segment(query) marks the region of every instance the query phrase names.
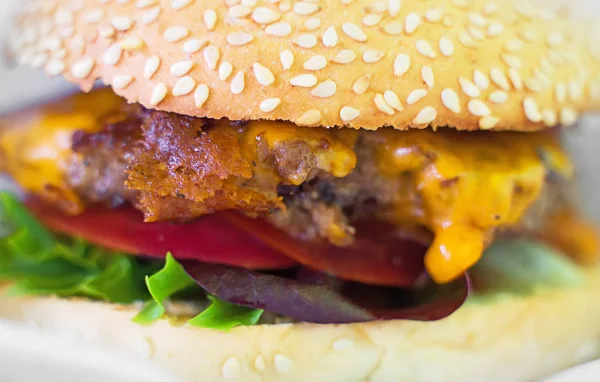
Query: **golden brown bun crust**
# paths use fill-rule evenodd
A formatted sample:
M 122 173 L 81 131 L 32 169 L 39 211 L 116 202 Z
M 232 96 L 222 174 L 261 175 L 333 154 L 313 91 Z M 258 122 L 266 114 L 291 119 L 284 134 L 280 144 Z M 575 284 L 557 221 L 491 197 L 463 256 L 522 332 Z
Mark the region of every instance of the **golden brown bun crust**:
M 579 288 L 549 291 L 526 297 L 508 297 L 488 302 L 468 304 L 449 318 L 438 322 L 416 322 L 396 321 L 346 325 L 316 325 L 306 324 L 245 327 L 234 329 L 230 333 L 187 327 L 175 328 L 164 320 L 146 328 L 130 322 L 136 310 L 100 303 L 50 298 L 0 298 L 0 318 L 15 322 L 33 323 L 42 330 L 63 333 L 77 333 L 95 345 L 110 349 L 117 357 L 121 354 L 149 359 L 189 381 L 222 381 L 227 379 L 242 381 L 441 381 L 529 381 L 579 363 L 600 356 L 600 306 L 597 302 L 600 291 L 600 269 L 589 270 L 587 282 Z
M 391 125 L 398 129 L 449 126 L 463 130 L 486 129 L 532 131 L 559 124 L 572 125 L 580 112 L 600 105 L 600 47 L 589 40 L 600 35 L 564 17 L 564 12 L 545 9 L 542 1 L 506 0 L 491 2 L 487 0 L 374 1 L 354 0 L 309 1 L 269 0 L 151 0 L 105 1 L 37 0 L 26 6 L 8 46 L 19 61 L 45 69 L 49 75 L 61 75 L 87 89 L 99 78 L 128 100 L 149 107 L 193 116 L 239 120 L 290 120 L 299 125 L 345 126 L 370 129 Z

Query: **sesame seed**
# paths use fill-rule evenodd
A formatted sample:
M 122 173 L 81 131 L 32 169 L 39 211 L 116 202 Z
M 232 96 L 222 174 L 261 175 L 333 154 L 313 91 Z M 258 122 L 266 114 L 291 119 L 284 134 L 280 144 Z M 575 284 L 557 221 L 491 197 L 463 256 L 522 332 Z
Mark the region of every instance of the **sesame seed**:
M 262 355 L 257 355 L 257 356 L 254 363 L 255 369 L 260 372 L 264 372 L 266 369 L 266 365 L 264 359 Z
M 464 30 L 459 32 L 458 37 L 459 42 L 464 46 L 468 48 L 476 48 L 479 46 L 478 45 L 468 33 L 468 32 Z
M 495 22 L 493 22 L 488 26 L 487 31 L 487 36 L 490 37 L 496 37 L 500 35 L 504 31 L 504 27 L 501 23 Z
M 347 106 L 345 106 L 341 108 L 340 113 L 340 118 L 345 122 L 350 122 L 354 120 L 360 116 L 360 111 L 354 108 Z
M 180 61 L 172 64 L 170 68 L 170 73 L 174 76 L 180 77 L 184 76 L 189 73 L 192 68 L 194 64 L 193 61 L 189 60 L 184 60 L 186 61 Z
M 180 10 L 186 7 L 191 4 L 194 0 L 172 0 L 171 3 L 171 8 L 174 10 Z
M 290 84 L 293 86 L 301 87 L 310 88 L 314 87 L 317 83 L 318 82 L 317 77 L 311 74 L 304 74 L 294 77 L 290 80 Z
M 169 42 L 176 42 L 180 41 L 185 38 L 189 35 L 189 31 L 187 28 L 181 27 L 170 27 L 164 32 L 163 37 Z
M 480 100 L 475 99 L 468 102 L 468 109 L 470 113 L 474 115 L 479 117 L 483 117 L 491 115 L 491 111 L 487 105 L 483 102 Z
M 273 111 L 274 110 L 279 106 L 281 102 L 280 98 L 268 98 L 270 99 L 266 99 L 261 102 L 260 107 L 261 111 L 268 113 Z
M 125 50 L 129 51 L 133 51 L 139 49 L 143 47 L 145 43 L 142 39 L 136 36 L 130 36 L 121 41 L 120 46 Z
M 356 54 L 351 50 L 342 50 L 331 60 L 334 62 L 340 64 L 347 64 L 353 62 L 356 58 Z
M 145 11 L 141 14 L 139 18 L 139 22 L 145 25 L 149 25 L 153 23 L 157 20 L 160 15 L 161 11 L 161 9 L 158 5 L 157 7 L 152 8 Z
M 313 17 L 306 20 L 305 20 L 303 24 L 305 29 L 310 30 L 314 30 L 320 27 L 321 23 L 321 21 L 319 18 Z
M 304 16 L 310 15 L 315 13 L 319 11 L 320 7 L 316 4 L 308 2 L 302 1 L 298 1 L 294 3 L 293 8 L 293 12 L 299 15 Z
M 326 67 L 327 63 L 327 59 L 324 56 L 320 55 L 316 55 L 307 60 L 302 67 L 306 70 L 317 71 L 322 69 Z
M 485 39 L 485 33 L 481 30 L 477 28 L 470 25 L 467 25 L 467 30 L 469 34 L 474 40 L 481 41 Z
M 288 12 L 291 10 L 292 6 L 290 0 L 284 0 L 279 3 L 279 10 L 283 12 Z
M 284 69 L 285 70 L 289 70 L 292 66 L 294 61 L 294 57 L 293 53 L 289 50 L 285 50 L 281 52 L 280 56 L 280 60 Z
M 395 59 L 393 64 L 394 68 L 394 75 L 397 77 L 401 76 L 407 72 L 410 68 L 411 64 L 411 60 L 409 56 L 405 54 L 399 54 Z
M 415 89 L 408 95 L 406 103 L 410 105 L 411 105 L 416 103 L 427 95 L 427 90 L 423 89 Z
M 157 56 L 152 56 L 146 61 L 144 69 L 144 78 L 147 79 L 151 79 L 157 71 L 159 67 L 161 62 L 159 57 Z
M 437 112 L 433 107 L 427 106 L 423 108 L 413 120 L 413 124 L 420 125 L 429 124 L 434 121 L 437 116 Z
M 212 9 L 209 9 L 204 12 L 203 17 L 204 23 L 208 30 L 214 30 L 217 20 L 217 16 L 216 12 Z
M 152 93 L 150 101 L 150 105 L 152 106 L 156 106 L 162 102 L 166 96 L 168 92 L 168 90 L 167 86 L 163 83 L 158 83 L 155 87 Z
M 374 102 L 378 110 L 388 115 L 394 115 L 395 111 L 392 107 L 387 104 L 382 94 L 378 93 L 374 98 Z
M 427 86 L 431 89 L 434 87 L 435 79 L 433 71 L 431 67 L 429 66 L 423 66 L 421 70 L 421 75 L 423 80 Z
M 469 21 L 472 25 L 481 28 L 485 28 L 483 27 L 487 26 L 488 22 L 483 15 L 482 15 L 478 13 L 469 13 L 467 17 Z
M 219 48 L 213 45 L 209 45 L 204 51 L 204 57 L 205 61 L 210 69 L 213 70 L 217 68 L 218 63 L 220 59 L 220 53 Z
M 294 38 L 293 41 L 297 46 L 308 49 L 313 48 L 317 43 L 317 39 L 314 34 L 308 33 L 301 33 Z
M 556 112 L 550 109 L 546 109 L 541 112 L 543 124 L 544 123 L 547 127 L 552 127 L 556 125 L 557 123 L 557 116 Z
M 113 88 L 118 90 L 123 89 L 124 89 L 129 86 L 132 82 L 133 81 L 133 77 L 129 76 L 115 76 L 113 79 L 112 84 Z
M 226 81 L 229 77 L 233 71 L 233 67 L 231 63 L 227 61 L 225 61 L 220 65 L 219 70 L 219 79 L 222 81 Z
M 511 68 L 508 72 L 509 77 L 511 82 L 513 86 L 516 90 L 521 90 L 523 87 L 523 82 L 520 75 L 517 70 Z
M 427 41 L 423 40 L 418 40 L 416 43 L 416 48 L 417 52 L 426 57 L 430 58 L 434 58 L 437 56 L 436 55 L 431 46 Z
M 355 93 L 359 95 L 364 94 L 367 90 L 370 84 L 371 74 L 366 74 L 357 79 L 354 83 L 352 88 L 354 92 Z
M 505 91 L 509 91 L 509 84 L 507 78 L 503 72 L 499 69 L 493 67 L 490 71 L 490 77 L 493 83 L 501 89 Z
M 361 28 L 357 25 L 353 23 L 343 23 L 342 28 L 343 32 L 349 37 L 359 42 L 366 42 L 367 40 L 367 36 Z
M 257 62 L 253 64 L 253 70 L 256 78 L 259 83 L 264 86 L 269 86 L 274 83 L 275 78 L 273 74 L 268 68 Z
M 484 15 L 489 16 L 490 16 L 496 13 L 497 11 L 497 6 L 496 4 L 492 2 L 489 2 L 485 4 L 482 11 Z
M 245 81 L 244 72 L 241 71 L 236 74 L 232 80 L 231 85 L 231 92 L 236 95 L 242 93 L 245 87 Z
M 495 127 L 500 121 L 500 119 L 496 117 L 490 116 L 486 116 L 479 119 L 479 128 L 483 130 L 489 130 Z
M 310 126 L 318 124 L 321 120 L 321 112 L 315 109 L 311 109 L 303 114 L 295 121 L 297 125 L 302 126 Z M 292 363 L 290 359 L 280 354 L 276 354 L 274 359 L 275 363 L 275 369 L 282 374 L 286 374 L 290 372 L 292 367 Z
M 432 23 L 436 23 L 442 20 L 443 15 L 442 11 L 436 8 L 432 8 L 426 12 L 424 17 L 428 22 Z
M 405 21 L 405 32 L 410 35 L 410 34 L 414 33 L 421 23 L 421 18 L 418 14 L 413 12 L 407 15 Z
M 252 13 L 252 18 L 256 23 L 264 25 L 273 23 L 281 18 L 280 14 L 266 7 L 256 7 Z
M 284 37 L 289 36 L 292 32 L 292 28 L 290 24 L 286 22 L 280 22 L 270 25 L 265 29 L 265 33 L 272 36 L 280 37 Z
M 388 0 L 388 11 L 390 15 L 390 16 L 394 17 L 400 12 L 401 6 L 402 5 L 401 0 Z
M 192 54 L 198 52 L 202 47 L 208 43 L 208 41 L 205 41 L 197 39 L 193 39 L 186 41 L 183 45 L 183 51 L 187 53 Z
M 123 51 L 120 45 L 121 44 L 113 44 L 112 46 L 107 49 L 103 57 L 103 62 L 107 65 L 115 66 L 121 59 Z
M 50 76 L 57 76 L 63 73 L 66 67 L 64 62 L 61 60 L 57 59 L 53 59 L 48 61 L 45 68 L 46 73 Z
M 520 59 L 518 57 L 511 55 L 503 53 L 500 56 L 502 61 L 510 68 L 516 69 L 520 69 L 522 67 L 522 63 Z
M 511 39 L 506 42 L 504 46 L 504 50 L 509 53 L 516 53 L 521 52 L 524 48 L 525 45 L 522 40 L 518 39 Z
M 238 5 L 231 7 L 229 10 L 229 14 L 234 17 L 237 18 L 243 18 L 251 14 L 252 12 L 252 8 L 244 5 Z
M 526 89 L 530 91 L 531 92 L 540 92 L 542 89 L 543 85 L 539 79 L 532 77 L 528 77 L 530 78 L 527 78 L 523 81 Z
M 479 97 L 481 93 L 480 89 L 467 79 L 461 76 L 458 80 L 464 94 L 470 97 L 474 98 Z
M 523 100 L 523 106 L 525 114 L 528 120 L 535 123 L 539 123 L 542 119 L 541 113 L 539 111 L 538 104 L 533 98 L 527 97 Z
M 561 124 L 566 127 L 571 126 L 575 124 L 577 120 L 577 113 L 574 109 L 570 108 L 562 108 L 560 111 L 560 116 L 559 116 Z
M 330 80 L 327 80 L 317 85 L 311 92 L 312 95 L 321 98 L 329 98 L 333 96 L 336 92 L 337 90 L 337 85 L 334 81 Z
M 227 35 L 227 41 L 229 45 L 234 46 L 242 46 L 247 44 L 253 41 L 254 37 L 254 36 L 244 32 L 232 32 Z
M 477 87 L 478 88 L 483 91 L 483 90 L 487 90 L 490 84 L 487 75 L 477 68 L 474 72 L 474 82 Z
M 442 36 L 439 41 L 439 47 L 440 51 L 444 56 L 449 57 L 454 53 L 454 45 L 450 39 L 446 36 Z
M 383 16 L 380 14 L 368 14 L 362 19 L 362 24 L 366 26 L 374 26 L 380 23 L 382 19 Z
M 578 101 L 582 98 L 583 92 L 583 91 L 580 85 L 574 80 L 571 80 L 567 82 L 567 90 L 569 99 L 573 102 L 577 102 Z
M 334 47 L 337 45 L 338 41 L 338 35 L 335 29 L 335 27 L 331 26 L 327 28 L 327 29 L 323 35 L 322 40 L 324 46 L 329 48 Z
M 112 26 L 117 30 L 122 32 L 127 31 L 133 26 L 133 20 L 132 20 L 128 17 L 116 17 L 111 20 L 111 22 Z
M 197 86 L 197 87 L 194 94 L 194 99 L 196 107 L 196 108 L 200 109 L 203 107 L 209 96 L 209 90 L 208 86 L 204 84 L 201 84 Z
M 566 88 L 564 84 L 565 83 L 557 83 L 555 87 L 555 97 L 556 101 L 560 104 L 564 103 L 566 99 Z
M 80 80 L 85 79 L 90 76 L 95 66 L 95 62 L 93 58 L 86 57 L 74 63 L 71 69 L 71 75 L 75 78 Z
M 442 102 L 446 108 L 453 112 L 457 114 L 461 112 L 460 100 L 456 92 L 452 89 L 446 88 L 441 93 Z
M 241 3 L 244 5 L 251 7 L 255 7 L 257 5 L 258 1 L 259 0 L 241 0 Z
M 368 64 L 376 63 L 377 62 L 381 60 L 385 55 L 385 53 L 381 51 L 377 50 L 366 50 L 363 54 L 363 61 Z
M 564 37 L 561 33 L 556 31 L 552 31 L 547 37 L 547 41 L 549 46 L 552 47 L 557 47 L 561 45 L 564 41 Z
M 402 24 L 398 22 L 389 22 L 383 25 L 381 28 L 383 32 L 389 35 L 393 35 L 393 36 L 401 34 L 403 30 L 404 29 Z
M 100 8 L 96 8 L 87 12 L 87 13 L 83 15 L 83 21 L 86 23 L 95 23 L 99 22 L 104 18 L 105 14 L 104 10 Z
M 173 96 L 182 96 L 190 94 L 196 86 L 196 82 L 193 78 L 189 76 L 185 76 L 178 81 L 175 85 L 172 91 Z
M 386 90 L 383 95 L 385 102 L 390 106 L 395 109 L 401 112 L 404 108 L 401 101 L 400 100 L 396 93 L 391 90 Z
M 508 100 L 508 95 L 506 92 L 502 91 L 495 91 L 488 96 L 488 99 L 492 102 L 496 104 L 503 104 L 507 102 Z
M 222 375 L 224 379 L 228 380 L 232 380 L 238 378 L 241 374 L 241 365 L 239 360 L 235 357 L 229 357 L 225 362 L 222 367 Z
M 111 26 L 103 26 L 98 28 L 98 33 L 102 38 L 109 39 L 115 36 L 116 32 L 114 28 Z

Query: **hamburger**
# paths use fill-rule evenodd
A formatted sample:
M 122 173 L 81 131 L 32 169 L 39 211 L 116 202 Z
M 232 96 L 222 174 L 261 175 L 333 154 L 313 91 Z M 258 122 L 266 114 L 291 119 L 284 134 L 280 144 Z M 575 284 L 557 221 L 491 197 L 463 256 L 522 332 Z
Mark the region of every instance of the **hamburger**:
M 69 332 L 118 358 L 145 361 L 177 378 L 192 381 L 532 380 L 600 355 L 598 242 L 595 229 L 577 214 L 572 163 L 560 144 L 561 129 L 576 124 L 579 115 L 600 105 L 600 53 L 590 26 L 569 19 L 561 9 L 526 1 L 339 1 L 174 0 L 100 1 L 30 1 L 17 19 L 7 49 L 15 60 L 76 83 L 84 92 L 2 118 L 0 138 L 1 166 L 22 189 L 20 197 L 3 192 L 0 273 L 4 283 L 0 315 L 17 336 L 32 325 L 54 333 Z

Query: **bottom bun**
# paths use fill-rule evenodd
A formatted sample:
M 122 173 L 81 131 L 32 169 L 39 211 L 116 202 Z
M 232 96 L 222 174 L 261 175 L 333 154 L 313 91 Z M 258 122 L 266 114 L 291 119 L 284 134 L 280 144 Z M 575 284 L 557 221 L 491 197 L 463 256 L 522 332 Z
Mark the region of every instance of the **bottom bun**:
M 133 308 L 81 300 L 50 298 L 22 298 L 0 296 L 0 342 L 23 345 L 32 339 L 53 336 L 69 344 L 50 347 L 53 356 L 67 348 L 91 348 L 102 352 L 102 363 L 107 367 L 123 369 L 124 376 L 136 367 L 149 371 L 158 379 L 146 378 L 142 380 L 217 381 L 232 380 L 247 381 L 529 381 L 600 356 L 600 269 L 587 269 L 585 283 L 576 288 L 548 290 L 525 296 L 508 296 L 473 299 L 449 318 L 436 322 L 387 321 L 346 325 L 287 324 L 236 328 L 228 333 L 186 326 L 176 327 L 164 319 L 146 328 L 130 321 L 137 311 Z M 100 357 L 88 355 L 82 350 L 78 358 Z

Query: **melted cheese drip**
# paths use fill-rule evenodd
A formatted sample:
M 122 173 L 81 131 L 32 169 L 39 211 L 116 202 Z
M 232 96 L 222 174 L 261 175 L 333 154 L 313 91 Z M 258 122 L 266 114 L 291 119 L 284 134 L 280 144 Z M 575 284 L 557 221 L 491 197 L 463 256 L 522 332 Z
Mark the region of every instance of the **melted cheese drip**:
M 77 131 L 93 132 L 101 130 L 106 122 L 111 122 L 102 118 L 109 115 L 113 118 L 123 111 L 124 101 L 113 95 L 109 95 L 110 90 L 103 90 L 85 94 L 79 94 L 42 107 L 11 115 L 0 120 L 0 149 L 5 157 L 3 166 L 26 191 L 42 194 L 51 199 L 61 203 L 74 213 L 80 211 L 82 206 L 77 196 L 66 183 L 64 176 L 69 158 L 73 153 L 71 149 L 72 135 Z
M 400 198 L 392 208 L 392 215 L 399 224 L 417 224 L 427 227 L 435 234 L 435 239 L 426 256 L 426 267 L 435 280 L 442 283 L 453 280 L 477 261 L 496 227 L 516 224 L 526 209 L 539 197 L 549 168 L 567 177 L 572 174 L 571 164 L 558 145 L 556 137 L 550 133 L 485 133 L 414 131 L 401 132 L 384 129 L 374 132 L 361 132 L 297 127 L 288 123 L 258 121 L 250 123 L 240 132 L 244 157 L 250 161 L 256 158 L 258 141 L 266 141 L 269 148 L 274 149 L 280 143 L 297 137 L 307 143 L 313 152 L 317 152 L 317 167 L 339 177 L 347 176 L 356 166 L 356 156 L 352 148 L 359 134 L 369 134 L 378 144 L 376 155 L 379 168 L 387 177 L 411 176 L 414 196 Z M 5 154 L 5 167 L 22 187 L 32 192 L 47 194 L 49 186 L 81 209 L 81 203 L 65 182 L 65 170 L 71 151 L 71 137 L 74 131 L 82 130 L 90 132 L 100 130 L 107 121 L 104 117 L 123 111 L 124 102 L 107 90 L 75 96 L 56 104 L 10 117 L 0 122 L 4 129 L 0 138 L 0 148 Z M 298 185 L 305 181 L 307 174 L 299 172 L 290 174 L 284 179 L 287 183 Z M 233 128 L 229 123 L 219 123 L 216 128 Z M 322 149 L 325 141 L 329 149 Z
M 397 203 L 394 216 L 401 222 L 415 222 L 429 228 L 436 236 L 427 253 L 425 261 L 428 271 L 437 282 L 443 283 L 451 281 L 478 261 L 495 227 L 515 225 L 529 206 L 540 196 L 549 167 L 566 177 L 571 176 L 572 168 L 568 159 L 559 146 L 556 137 L 551 133 L 524 134 L 520 133 L 459 133 L 452 131 L 438 132 L 428 131 L 382 131 L 379 139 L 382 144 L 378 152 L 379 168 L 390 177 L 410 173 L 420 203 Z

